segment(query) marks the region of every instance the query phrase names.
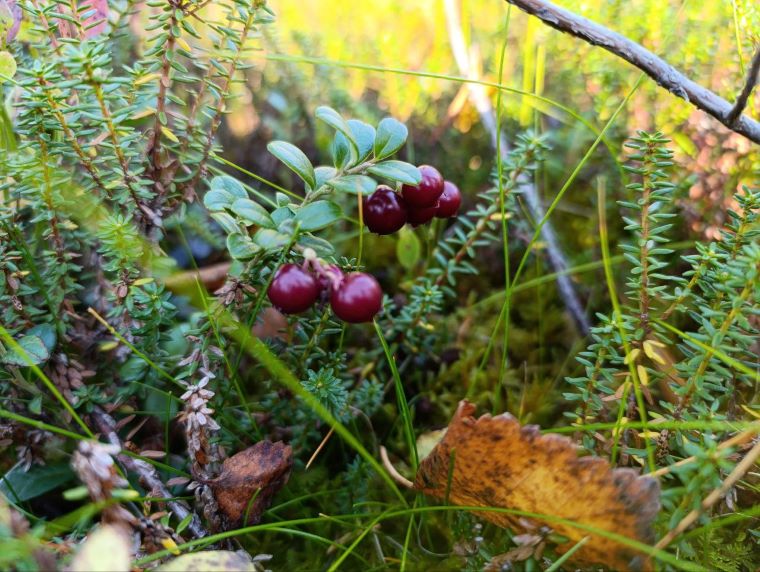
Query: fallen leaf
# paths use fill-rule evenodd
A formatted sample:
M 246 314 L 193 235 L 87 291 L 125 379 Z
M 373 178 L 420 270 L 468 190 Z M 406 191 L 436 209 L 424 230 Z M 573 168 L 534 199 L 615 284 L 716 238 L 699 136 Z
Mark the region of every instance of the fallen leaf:
M 258 523 L 263 512 L 271 503 L 273 497 L 287 482 L 293 462 L 291 447 L 280 442 L 261 441 L 225 460 L 220 476 L 207 483 L 211 488 L 217 501 L 231 528 Z
M 537 426 L 522 426 L 510 415 L 472 417 L 476 406 L 462 400 L 442 440 L 421 464 L 415 480 L 415 488 L 433 496 L 445 499 L 447 490 L 450 502 L 457 505 L 506 508 L 550 516 L 545 520 L 536 517 L 531 524 L 545 525 L 569 540 L 556 548 L 562 554 L 588 535 L 590 540 L 571 556 L 571 561 L 584 565 L 603 564 L 615 570 L 642 570 L 651 566 L 647 558 L 630 547 L 583 529 L 550 519 L 556 517 L 651 544 L 655 538 L 651 524 L 660 507 L 658 481 L 650 477 L 640 477 L 633 469 L 623 468 L 612 469 L 605 459 L 594 457 L 578 457 L 576 447 L 569 438 L 554 434 L 541 435 Z M 504 513 L 478 512 L 480 516 L 500 526 L 524 531 L 523 517 Z M 453 454 L 454 464 L 449 488 L 449 467 Z
M 118 526 L 110 525 L 102 525 L 88 535 L 74 557 L 69 569 L 73 572 L 128 572 L 131 568 L 130 541 L 124 529 Z
M 257 568 L 256 563 L 246 556 L 238 552 L 226 551 L 202 551 L 196 553 L 186 554 L 173 559 L 155 570 L 162 572 L 189 572 L 194 571 L 217 572 L 256 572 L 262 568 Z

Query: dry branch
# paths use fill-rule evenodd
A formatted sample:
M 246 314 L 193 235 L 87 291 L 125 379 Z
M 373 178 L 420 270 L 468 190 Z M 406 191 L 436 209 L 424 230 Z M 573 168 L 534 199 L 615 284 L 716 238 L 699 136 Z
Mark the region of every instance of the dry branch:
M 548 219 L 541 229 L 541 235 L 546 245 L 546 250 L 552 267 L 557 275 L 556 280 L 558 290 L 568 311 L 582 334 L 587 336 L 591 326 L 572 281 L 571 277 L 567 275 L 568 264 L 552 225 Z M 466 45 L 458 6 L 456 0 L 445 0 L 444 4 L 450 45 L 461 74 L 472 80 L 477 79 L 476 66 L 472 61 Z M 491 142 L 494 150 L 499 149 L 503 161 L 508 158 L 509 147 L 503 132 L 499 132 L 497 118 L 493 105 L 484 85 L 469 82 L 467 86 L 471 101 L 478 112 L 482 124 L 491 137 Z M 537 222 L 544 219 L 545 211 L 537 191 L 527 176 L 518 178 L 519 190 L 525 198 L 528 208 Z
M 758 80 L 758 76 L 760 73 L 760 47 L 758 47 L 751 63 L 745 84 L 727 118 L 728 122 L 732 124 L 738 119 L 746 106 L 750 95 Z
M 116 456 L 120 462 L 127 470 L 139 475 L 142 485 L 148 489 L 154 494 L 163 498 L 169 498 L 173 497 L 159 477 L 154 467 L 142 460 L 133 458 L 122 453 Z M 196 514 L 191 512 L 185 504 L 179 501 L 165 501 L 180 521 L 192 513 L 192 517 L 187 528 L 197 539 L 209 535 Z M 92 416 L 99 430 L 111 444 L 117 445 L 123 450 L 123 445 L 116 431 L 116 425 L 112 417 L 100 409 L 96 409 Z
M 746 137 L 756 143 L 760 143 L 760 122 L 739 114 L 745 105 L 740 102 L 746 91 L 745 104 L 754 83 L 754 79 L 751 74 L 735 106 L 716 94 L 688 78 L 665 61 L 637 43 L 590 20 L 543 0 L 505 0 L 525 12 L 538 18 L 548 25 L 560 31 L 577 37 L 593 45 L 599 46 L 630 63 L 651 77 L 657 84 L 715 118 L 728 128 Z M 756 70 L 760 63 L 756 54 L 751 68 Z

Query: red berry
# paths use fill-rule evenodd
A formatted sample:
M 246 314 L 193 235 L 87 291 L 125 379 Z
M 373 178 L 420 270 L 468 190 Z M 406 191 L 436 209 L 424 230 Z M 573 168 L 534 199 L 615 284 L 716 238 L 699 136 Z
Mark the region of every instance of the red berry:
M 380 285 L 374 277 L 366 273 L 355 272 L 347 275 L 338 288 L 333 290 L 330 301 L 333 310 L 337 317 L 349 323 L 359 323 L 371 321 L 382 308 L 382 299 L 383 295 Z
M 319 285 L 314 276 L 295 264 L 286 264 L 279 268 L 267 291 L 269 299 L 277 309 L 286 314 L 293 314 L 303 312 L 312 306 L 318 298 L 320 290 Z
M 444 179 L 437 169 L 428 165 L 423 165 L 418 167 L 422 177 L 419 185 L 415 186 L 405 184 L 402 188 L 402 195 L 406 202 L 408 207 L 430 207 L 434 205 L 443 192 L 444 184 Z
M 427 223 L 435 217 L 439 207 L 439 203 L 437 201 L 433 206 L 420 208 L 409 208 L 407 218 L 408 222 L 414 226 L 418 226 Z
M 461 201 L 462 199 L 460 190 L 455 184 L 449 181 L 444 181 L 444 189 L 439 201 L 439 205 L 435 216 L 439 218 L 448 218 L 456 216 L 461 205 Z
M 363 210 L 363 219 L 370 231 L 382 235 L 392 234 L 403 227 L 407 219 L 407 207 L 403 198 L 389 187 L 381 185 L 364 201 Z

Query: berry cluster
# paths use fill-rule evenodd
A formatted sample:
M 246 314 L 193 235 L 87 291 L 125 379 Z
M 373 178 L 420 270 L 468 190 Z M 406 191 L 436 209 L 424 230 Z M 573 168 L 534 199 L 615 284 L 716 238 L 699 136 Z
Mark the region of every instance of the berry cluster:
M 382 308 L 382 290 L 376 279 L 369 274 L 358 272 L 344 274 L 340 268 L 334 265 L 322 265 L 311 250 L 307 248 L 304 265 L 300 266 L 291 263 L 281 266 L 277 271 L 267 291 L 269 299 L 276 308 L 286 314 L 294 314 L 304 312 L 315 304 L 320 297 L 329 302 L 336 316 L 346 322 L 353 323 L 370 322 Z
M 381 185 L 363 202 L 363 220 L 371 232 L 382 235 L 391 234 L 399 230 L 407 223 L 417 226 L 428 222 L 434 218 L 450 218 L 456 216 L 461 204 L 461 194 L 456 184 L 445 180 L 437 169 L 426 164 L 419 167 L 422 178 L 418 186 L 403 185 L 400 193 L 385 185 Z

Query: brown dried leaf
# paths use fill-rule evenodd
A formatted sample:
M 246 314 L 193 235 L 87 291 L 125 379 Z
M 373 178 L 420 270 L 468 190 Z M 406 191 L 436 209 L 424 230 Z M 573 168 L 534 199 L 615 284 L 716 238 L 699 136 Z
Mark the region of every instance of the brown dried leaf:
M 595 457 L 578 457 L 575 446 L 570 439 L 554 434 L 541 435 L 537 426 L 523 426 L 511 415 L 473 417 L 475 405 L 462 401 L 443 438 L 429 456 L 421 462 L 414 488 L 443 499 L 446 495 L 452 451 L 454 460 L 449 496 L 451 503 L 459 505 L 508 508 L 538 514 L 550 515 L 648 543 L 654 540 L 651 524 L 659 509 L 659 482 L 652 477 L 639 477 L 633 469 L 621 468 L 611 469 L 607 460 Z M 571 561 L 582 564 L 604 564 L 615 570 L 646 569 L 650 564 L 642 554 L 613 540 L 563 523 L 535 519 L 535 523 L 549 527 L 570 540 L 557 548 L 560 553 L 566 551 L 586 536 L 591 536 L 586 544 L 572 555 Z M 504 513 L 478 512 L 480 516 L 502 527 L 525 531 L 524 518 Z
M 291 447 L 279 442 L 261 441 L 224 461 L 220 476 L 208 482 L 220 508 L 226 517 L 229 524 L 232 528 L 257 523 L 262 513 L 271 503 L 273 497 L 287 482 L 293 462 Z M 244 523 L 246 512 L 248 517 Z

